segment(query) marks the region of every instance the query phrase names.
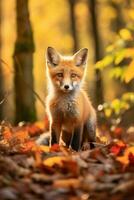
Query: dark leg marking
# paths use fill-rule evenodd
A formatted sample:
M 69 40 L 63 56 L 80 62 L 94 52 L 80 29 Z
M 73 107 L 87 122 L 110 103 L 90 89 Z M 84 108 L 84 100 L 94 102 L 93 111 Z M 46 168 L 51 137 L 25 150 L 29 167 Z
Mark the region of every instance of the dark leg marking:
M 56 124 L 58 123 L 53 123 L 50 128 L 51 132 L 50 133 L 50 145 L 52 145 L 56 143 L 60 144 L 59 143 L 60 136 L 61 130 L 61 126 L 59 125 Z
M 83 130 L 83 126 L 79 127 L 78 127 L 74 129 L 74 132 L 72 136 L 71 145 L 72 149 L 76 150 L 77 151 L 81 149 L 82 136 L 83 132 L 82 134 Z
M 51 131 L 50 144 L 52 145 L 58 142 L 57 139 L 55 130 L 52 128 Z
M 65 130 L 63 130 L 62 133 L 62 138 L 65 143 L 68 148 L 69 146 L 71 141 L 72 135 L 72 133 L 68 132 Z
M 95 147 L 93 143 L 94 141 L 95 143 L 96 137 L 96 123 L 95 122 L 91 122 L 91 121 L 89 118 L 84 125 L 84 132 L 82 142 L 82 146 L 84 143 L 85 142 L 89 142 L 90 143 L 90 147 L 91 149 Z

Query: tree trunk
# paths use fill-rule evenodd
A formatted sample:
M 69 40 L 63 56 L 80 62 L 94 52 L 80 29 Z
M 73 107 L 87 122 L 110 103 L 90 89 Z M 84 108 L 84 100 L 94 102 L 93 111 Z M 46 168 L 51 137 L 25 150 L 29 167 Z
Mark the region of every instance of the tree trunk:
M 76 26 L 76 21 L 75 12 L 75 8 L 76 0 L 68 0 L 70 8 L 70 18 L 71 28 L 70 26 L 73 40 L 73 53 L 75 53 L 78 49 L 79 48 L 78 45 L 77 31 Z
M 102 58 L 101 52 L 100 41 L 98 29 L 97 17 L 96 4 L 96 0 L 88 0 L 88 6 L 91 18 L 92 34 L 93 39 L 94 43 L 94 63 L 95 63 Z M 96 77 L 95 86 L 95 96 L 96 106 L 102 103 L 103 103 L 103 90 L 102 79 L 100 70 L 95 70 L 95 79 Z
M 16 117 L 15 121 L 17 122 L 22 121 L 34 121 L 36 120 L 35 99 L 33 92 L 34 85 L 33 74 L 32 75 L 33 67 L 33 55 L 34 49 L 33 34 L 30 22 L 29 15 L 28 4 L 28 0 L 16 0 L 16 12 L 17 19 L 16 17 L 17 29 L 17 37 L 15 45 L 14 58 L 14 64 L 15 74 L 14 79 L 15 95 L 15 99 L 16 113 L 15 117 Z
M 116 32 L 117 33 L 118 33 L 120 29 L 125 27 L 125 23 L 124 18 L 122 11 L 122 6 L 118 3 L 113 1 L 109 1 L 109 3 L 112 7 L 114 10 L 116 14 L 116 19 L 115 17 L 112 21 L 111 19 L 111 25 L 110 23 L 112 31 Z
M 3 115 L 3 105 L 2 101 L 4 97 L 4 87 L 3 89 L 4 85 L 4 81 L 3 76 L 2 64 L 0 60 L 0 121 L 3 120 L 4 116 Z M 2 17 L 2 0 L 0 0 L 0 29 L 1 29 Z M 1 30 L 0 31 L 0 59 L 1 57 L 2 43 L 2 41 Z

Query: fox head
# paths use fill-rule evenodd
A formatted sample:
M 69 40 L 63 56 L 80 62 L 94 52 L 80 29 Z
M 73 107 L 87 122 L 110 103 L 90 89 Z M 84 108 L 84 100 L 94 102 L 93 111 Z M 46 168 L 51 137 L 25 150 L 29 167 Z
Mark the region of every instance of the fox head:
M 54 48 L 50 47 L 48 47 L 47 50 L 46 58 L 47 62 L 47 69 L 48 77 L 50 80 L 54 88 L 63 92 L 66 93 L 77 90 L 80 86 L 83 79 L 87 61 L 88 53 L 88 49 L 86 48 L 84 48 L 75 53 L 73 56 L 63 56 L 57 52 Z

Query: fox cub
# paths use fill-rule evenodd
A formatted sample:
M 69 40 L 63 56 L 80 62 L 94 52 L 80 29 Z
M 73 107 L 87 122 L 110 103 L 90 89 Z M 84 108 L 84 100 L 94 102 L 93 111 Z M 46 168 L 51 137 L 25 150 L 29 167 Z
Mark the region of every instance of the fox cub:
M 47 53 L 47 65 L 48 87 L 48 95 L 46 100 L 46 104 L 47 112 L 49 118 L 50 124 L 50 145 L 60 142 L 60 138 L 68 147 L 70 146 L 76 151 L 80 150 L 84 143 L 84 142 L 89 142 L 91 148 L 93 146 L 92 142 L 95 142 L 96 134 L 95 136 L 96 122 L 96 114 L 94 109 L 86 93 L 82 88 L 84 79 L 88 53 L 88 49 L 84 48 L 80 50 L 72 56 L 63 56 L 58 53 L 54 48 L 48 46 Z

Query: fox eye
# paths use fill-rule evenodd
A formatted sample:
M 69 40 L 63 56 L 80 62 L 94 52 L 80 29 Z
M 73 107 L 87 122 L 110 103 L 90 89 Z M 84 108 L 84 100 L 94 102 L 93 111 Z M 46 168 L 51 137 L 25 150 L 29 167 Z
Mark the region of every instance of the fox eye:
M 57 77 L 63 77 L 63 73 L 57 73 Z
M 77 76 L 77 75 L 73 73 L 72 75 L 71 73 L 71 77 L 74 78 Z

